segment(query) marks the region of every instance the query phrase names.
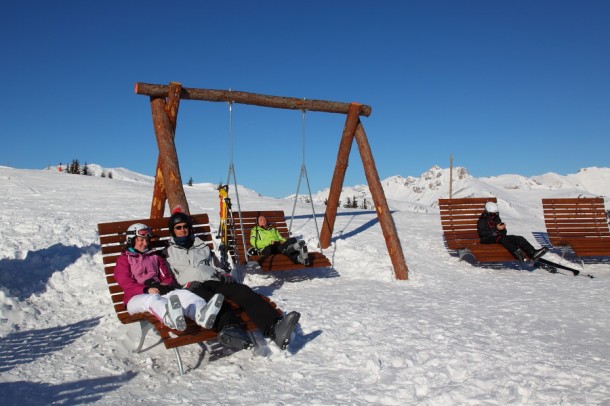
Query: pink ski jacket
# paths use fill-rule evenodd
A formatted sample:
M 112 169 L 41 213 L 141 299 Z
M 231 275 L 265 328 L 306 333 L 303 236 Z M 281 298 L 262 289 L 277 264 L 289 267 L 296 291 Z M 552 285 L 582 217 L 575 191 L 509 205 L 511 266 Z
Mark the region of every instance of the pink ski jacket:
M 126 305 L 133 296 L 145 293 L 146 286 L 144 284 L 145 281 L 151 278 L 165 285 L 174 286 L 179 285 L 175 280 L 164 259 L 152 250 L 142 253 L 125 250 L 117 260 L 114 272 L 115 279 L 124 292 L 124 304 Z

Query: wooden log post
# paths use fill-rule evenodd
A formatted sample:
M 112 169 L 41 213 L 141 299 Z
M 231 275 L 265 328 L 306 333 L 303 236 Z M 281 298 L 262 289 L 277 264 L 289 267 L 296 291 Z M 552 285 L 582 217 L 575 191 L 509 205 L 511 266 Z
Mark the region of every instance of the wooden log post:
M 348 166 L 348 161 L 352 146 L 356 127 L 359 122 L 359 117 L 360 105 L 356 103 L 352 103 L 348 112 L 340 144 L 336 163 L 330 187 L 322 229 L 320 236 L 320 246 L 323 250 L 329 247 L 335 223 L 338 206 L 346 171 Z
M 408 270 L 395 225 L 388 206 L 384 191 L 381 184 L 367 137 L 362 125 L 359 121 L 355 131 L 355 136 L 359 149 L 364 168 L 365 173 L 380 223 L 386 244 L 394 269 L 396 278 L 400 280 L 408 280 Z
M 151 206 L 150 217 L 153 218 L 159 218 L 164 217 L 165 205 L 167 198 L 167 196 L 163 180 L 163 175 L 161 167 L 161 154 L 158 155 L 155 177 L 155 182 L 153 192 L 153 197 Z M 171 124 L 172 130 L 172 140 L 175 139 L 175 134 L 177 122 L 177 116 L 180 99 L 180 91 L 182 87 L 180 83 L 175 82 L 171 82 L 169 88 L 169 92 L 166 103 L 165 109 Z M 189 208 L 183 208 L 186 210 Z
M 177 153 L 174 142 L 174 133 L 172 124 L 167 113 L 165 99 L 162 97 L 151 97 L 151 106 L 154 126 L 159 152 L 160 165 L 162 174 L 163 184 L 166 192 L 169 205 L 172 209 L 180 204 L 186 212 L 190 211 L 188 205 L 184 191 L 179 168 Z

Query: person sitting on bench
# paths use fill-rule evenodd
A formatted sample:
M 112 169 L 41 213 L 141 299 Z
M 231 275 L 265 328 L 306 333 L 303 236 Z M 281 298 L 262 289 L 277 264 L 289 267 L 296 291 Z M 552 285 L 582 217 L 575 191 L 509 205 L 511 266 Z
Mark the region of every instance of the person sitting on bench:
M 283 254 L 289 257 L 294 264 L 300 263 L 306 266 L 311 266 L 311 259 L 308 254 L 307 246 L 303 240 L 298 241 L 293 237 L 286 239 L 282 236 L 278 230 L 270 225 L 264 215 L 257 216 L 257 225 L 250 230 L 250 245 L 254 248 L 263 256 L 268 256 L 274 254 Z
M 114 272 L 115 279 L 124 292 L 124 302 L 130 315 L 149 311 L 166 326 L 172 329 L 183 331 L 187 329 L 185 316 L 193 320 L 204 329 L 211 329 L 224 300 L 223 295 L 219 294 L 209 297 L 207 301 L 187 290 L 181 289 L 168 267 L 165 260 L 154 250 L 149 250 L 150 239 L 153 235 L 152 230 L 144 224 L 137 223 L 129 226 L 127 230 L 126 248 L 117 259 Z
M 231 275 L 220 268 L 218 259 L 212 252 L 204 240 L 198 237 L 194 236 L 191 217 L 179 209 L 175 209 L 168 222 L 171 238 L 168 247 L 164 250 L 164 254 L 177 280 L 186 288 L 205 299 L 220 294 L 239 305 L 265 337 L 269 337 L 283 350 L 287 348 L 293 331 L 300 318 L 300 313 L 293 311 L 280 318 L 275 308 L 249 287 L 235 282 Z M 219 340 L 223 345 L 237 350 L 253 348 L 253 344 L 247 334 L 239 325 L 239 321 L 227 303 L 219 311 L 216 327 L 219 332 Z
M 515 235 L 507 235 L 506 225 L 502 221 L 499 215 L 498 206 L 495 202 L 487 202 L 485 205 L 485 210 L 481 215 L 477 223 L 477 230 L 480 238 L 480 242 L 484 244 L 492 244 L 496 243 L 501 245 L 513 255 L 517 260 L 524 261 L 528 257 L 533 260 L 542 257 L 548 250 L 547 246 L 536 250 L 524 237 Z

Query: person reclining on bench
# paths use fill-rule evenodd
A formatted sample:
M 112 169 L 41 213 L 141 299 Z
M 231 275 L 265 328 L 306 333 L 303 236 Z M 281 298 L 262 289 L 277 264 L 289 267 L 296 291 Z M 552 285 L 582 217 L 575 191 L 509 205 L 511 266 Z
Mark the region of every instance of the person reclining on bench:
M 268 256 L 274 254 L 283 254 L 290 258 L 293 263 L 307 266 L 311 266 L 311 259 L 309 256 L 306 244 L 303 240 L 298 241 L 293 237 L 286 239 L 282 236 L 278 230 L 270 225 L 264 215 L 257 216 L 257 225 L 250 230 L 250 245 L 254 248 L 263 256 Z
M 536 250 L 524 237 L 515 235 L 507 235 L 506 225 L 502 221 L 498 212 L 498 205 L 494 202 L 487 202 L 485 205 L 485 210 L 481 215 L 477 223 L 477 229 L 481 244 L 492 244 L 496 243 L 501 245 L 513 255 L 517 260 L 524 261 L 528 257 L 533 260 L 542 257 L 548 250 L 547 246 Z
M 130 315 L 149 311 L 166 326 L 172 329 L 183 331 L 187 329 L 185 316 L 193 320 L 204 329 L 211 329 L 224 300 L 222 293 L 215 295 L 205 300 L 188 290 L 182 289 L 174 278 L 165 260 L 155 250 L 149 250 L 150 239 L 153 235 L 152 230 L 143 223 L 134 223 L 127 228 L 126 248 L 117 259 L 114 272 L 115 279 L 124 292 L 124 303 Z
M 193 235 L 192 218 L 179 209 L 175 209 L 168 222 L 168 226 L 171 236 L 168 247 L 164 250 L 164 254 L 177 280 L 190 291 L 205 299 L 220 294 L 239 305 L 265 337 L 269 337 L 283 350 L 287 348 L 293 331 L 300 318 L 300 313 L 293 311 L 280 318 L 274 307 L 255 292 L 247 285 L 236 283 L 230 274 L 221 269 L 218 259 L 212 252 L 204 240 Z M 253 348 L 253 344 L 248 335 L 239 325 L 239 321 L 228 304 L 224 304 L 218 314 L 216 328 L 219 332 L 219 340 L 223 345 L 237 350 Z

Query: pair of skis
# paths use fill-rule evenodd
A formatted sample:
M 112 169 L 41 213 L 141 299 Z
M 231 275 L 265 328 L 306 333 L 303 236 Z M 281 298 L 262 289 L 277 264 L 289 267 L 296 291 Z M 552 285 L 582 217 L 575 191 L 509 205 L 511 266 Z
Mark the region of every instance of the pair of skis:
M 581 273 L 579 270 L 554 262 L 548 260 L 543 258 L 538 258 L 534 260 L 534 264 L 542 267 L 548 270 L 552 273 L 558 273 L 557 269 L 561 269 L 566 270 L 572 272 L 575 277 Z M 594 276 L 587 274 L 583 274 L 583 276 L 587 276 L 594 279 Z
M 220 224 L 217 237 L 221 239 L 219 250 L 221 258 L 220 259 L 221 266 L 225 271 L 230 272 L 231 268 L 229 261 L 230 239 L 229 227 L 232 226 L 232 216 L 229 216 L 231 209 L 231 202 L 228 196 L 229 185 L 220 185 L 218 189 L 219 193 L 220 214 Z

